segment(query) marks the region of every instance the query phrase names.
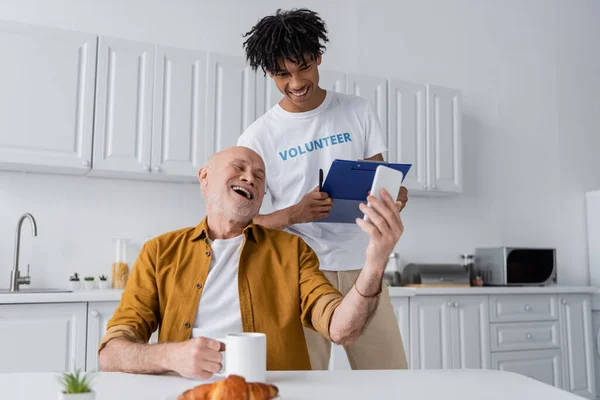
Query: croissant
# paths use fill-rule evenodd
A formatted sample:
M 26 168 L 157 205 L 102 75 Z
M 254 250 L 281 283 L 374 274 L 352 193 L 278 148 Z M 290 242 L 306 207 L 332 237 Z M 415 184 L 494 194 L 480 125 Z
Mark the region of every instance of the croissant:
M 247 383 L 243 377 L 235 375 L 229 375 L 226 379 L 212 383 L 199 385 L 182 393 L 177 400 L 269 400 L 278 396 L 278 389 L 276 386 L 262 383 Z

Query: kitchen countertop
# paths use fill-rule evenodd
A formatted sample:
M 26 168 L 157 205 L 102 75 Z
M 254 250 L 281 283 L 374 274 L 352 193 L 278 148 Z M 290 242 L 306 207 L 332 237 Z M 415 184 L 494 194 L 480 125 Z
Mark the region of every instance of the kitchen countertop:
M 553 294 L 566 293 L 593 294 L 599 291 L 598 288 L 589 286 L 572 286 L 551 285 L 540 287 L 477 287 L 455 288 L 442 287 L 438 288 L 389 287 L 390 296 L 395 297 L 422 295 L 486 295 L 527 294 Z
M 516 373 L 492 370 L 478 370 L 459 369 L 455 370 L 383 370 L 331 371 L 267 371 L 267 382 L 278 386 L 280 399 L 333 399 L 356 400 L 373 399 L 412 399 L 479 400 L 483 398 L 487 400 L 522 400 L 535 399 L 555 400 L 582 399 L 573 394 Z M 121 373 L 100 372 L 96 374 L 92 386 L 96 394 L 96 400 L 123 400 L 127 399 L 164 400 L 176 400 L 178 395 L 184 391 L 207 381 L 192 380 L 174 376 L 137 375 Z M 36 400 L 45 399 L 56 399 L 59 391 L 59 385 L 56 373 L 10 373 L 0 375 L 0 397 L 4 399 Z
M 27 293 L 29 292 L 15 293 L 0 293 L 0 304 L 12 304 L 35 303 L 58 303 L 81 302 L 116 302 L 120 301 L 123 290 L 119 289 L 110 289 L 102 290 L 97 289 L 93 290 L 78 290 L 71 292 Z
M 459 288 L 424 288 L 402 287 L 389 287 L 390 297 L 410 297 L 419 295 L 485 295 L 536 294 L 558 294 L 562 293 L 579 294 L 600 294 L 600 290 L 596 287 L 584 286 L 566 286 L 555 285 L 542 287 L 481 287 Z M 73 292 L 51 293 L 0 293 L 0 304 L 48 303 L 89 302 L 118 302 L 121 298 L 122 290 L 118 289 L 99 290 L 78 290 Z M 595 309 L 600 309 L 600 299 L 597 306 Z

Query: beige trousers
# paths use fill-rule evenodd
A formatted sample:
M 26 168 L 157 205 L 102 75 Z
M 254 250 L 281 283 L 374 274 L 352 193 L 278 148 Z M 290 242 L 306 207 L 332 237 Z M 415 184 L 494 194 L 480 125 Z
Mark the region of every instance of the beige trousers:
M 373 369 L 407 369 L 408 365 L 400 332 L 387 287 L 384 285 L 377 308 L 371 320 L 357 341 L 350 345 L 344 347 L 352 370 Z M 311 364 L 313 370 L 328 370 L 332 343 L 320 334 L 310 329 L 304 328 Z M 322 271 L 333 286 L 345 296 L 351 289 L 361 270 L 353 270 L 349 271 Z

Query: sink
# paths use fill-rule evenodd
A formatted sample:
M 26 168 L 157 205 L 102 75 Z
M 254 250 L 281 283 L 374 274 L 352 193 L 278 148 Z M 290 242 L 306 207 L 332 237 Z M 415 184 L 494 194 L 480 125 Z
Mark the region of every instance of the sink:
M 69 293 L 73 291 L 67 289 L 47 288 L 20 288 L 19 291 L 13 292 L 10 291 L 10 289 L 6 289 L 2 288 L 4 289 L 0 289 L 0 294 L 19 294 L 19 293 L 23 294 L 30 293 L 28 294 L 41 293 Z

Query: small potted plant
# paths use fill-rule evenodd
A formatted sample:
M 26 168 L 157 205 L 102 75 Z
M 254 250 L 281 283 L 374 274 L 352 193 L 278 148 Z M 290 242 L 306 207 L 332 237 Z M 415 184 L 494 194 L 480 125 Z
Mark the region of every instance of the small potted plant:
M 74 273 L 74 275 L 70 276 L 69 281 L 69 285 L 71 289 L 72 290 L 76 290 L 80 289 L 80 280 L 78 274 L 79 273 Z
M 62 389 L 58 397 L 59 400 L 95 400 L 95 393 L 91 388 L 92 377 L 90 375 L 82 374 L 79 369 L 73 373 L 63 373 L 59 380 L 62 386 Z
M 109 287 L 109 283 L 106 276 L 105 275 L 101 275 L 100 277 L 99 275 L 99 279 L 98 286 L 99 284 L 99 289 L 108 289 Z
M 95 280 L 93 276 L 88 276 L 84 278 L 84 285 L 87 290 L 90 290 L 95 288 Z

